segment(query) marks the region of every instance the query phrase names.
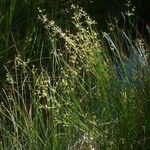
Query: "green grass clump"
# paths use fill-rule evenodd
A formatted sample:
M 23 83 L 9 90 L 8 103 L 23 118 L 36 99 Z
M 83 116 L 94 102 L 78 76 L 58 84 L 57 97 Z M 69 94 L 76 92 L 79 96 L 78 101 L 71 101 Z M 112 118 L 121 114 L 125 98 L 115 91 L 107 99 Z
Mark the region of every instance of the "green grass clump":
M 35 150 L 39 149 L 66 150 L 75 150 L 124 149 L 149 149 L 150 123 L 149 115 L 150 83 L 148 69 L 144 69 L 140 76 L 136 76 L 136 85 L 129 81 L 126 77 L 122 80 L 118 79 L 115 62 L 111 57 L 117 58 L 122 62 L 123 67 L 128 59 L 124 53 L 125 48 L 131 53 L 132 49 L 141 48 L 147 49 L 142 45 L 136 44 L 123 29 L 119 29 L 117 25 L 109 33 L 98 34 L 95 28 L 95 22 L 81 9 L 77 6 L 72 5 L 69 14 L 71 19 L 66 21 L 63 27 L 59 27 L 61 23 L 56 14 L 49 15 L 47 10 L 44 11 L 39 8 L 43 1 L 38 1 L 34 7 L 37 13 L 36 24 L 28 15 L 29 23 L 25 30 L 27 32 L 20 42 L 20 35 L 22 35 L 22 31 L 17 30 L 17 35 L 8 30 L 9 36 L 4 36 L 5 41 L 9 42 L 10 36 L 12 41 L 5 47 L 9 48 L 10 43 L 14 43 L 13 48 L 16 52 L 15 56 L 9 62 L 7 59 L 5 64 L 3 64 L 5 72 L 1 87 L 1 98 L 0 111 L 1 115 L 0 134 L 0 149 L 28 149 Z M 15 1 L 12 1 L 11 6 L 17 7 Z M 23 1 L 24 5 L 29 3 Z M 59 5 L 55 5 L 52 10 Z M 126 75 L 126 69 L 123 73 Z

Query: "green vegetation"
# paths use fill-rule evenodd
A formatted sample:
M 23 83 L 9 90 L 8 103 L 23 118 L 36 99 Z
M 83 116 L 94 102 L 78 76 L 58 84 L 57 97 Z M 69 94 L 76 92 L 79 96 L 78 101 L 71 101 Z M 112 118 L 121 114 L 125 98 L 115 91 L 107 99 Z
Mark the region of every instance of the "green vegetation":
M 144 65 L 144 69 L 138 66 L 138 73 L 134 74 L 131 80 L 127 77 L 126 63 L 130 57 L 128 57 L 134 50 L 145 51 L 147 52 L 150 47 L 130 23 L 130 27 L 119 28 L 116 18 L 108 24 L 108 31 L 104 33 L 96 31 L 96 22 L 91 19 L 80 7 L 73 5 L 70 6 L 70 1 L 60 3 L 59 1 L 44 2 L 40 0 L 27 1 L 23 0 L 14 0 L 8 1 L 0 0 L 0 71 L 1 73 L 0 84 L 0 149 L 5 150 L 13 149 L 16 150 L 36 150 L 40 149 L 49 150 L 104 150 L 111 149 L 115 150 L 120 149 L 126 150 L 135 149 L 149 150 L 150 144 L 150 85 L 149 66 L 148 62 Z M 115 63 L 117 58 L 122 65 L 123 79 L 118 79 L 117 70 Z M 133 11 L 131 15 L 127 14 L 130 21 Z M 133 30 L 136 35 L 133 39 Z M 148 58 L 148 53 L 143 55 Z

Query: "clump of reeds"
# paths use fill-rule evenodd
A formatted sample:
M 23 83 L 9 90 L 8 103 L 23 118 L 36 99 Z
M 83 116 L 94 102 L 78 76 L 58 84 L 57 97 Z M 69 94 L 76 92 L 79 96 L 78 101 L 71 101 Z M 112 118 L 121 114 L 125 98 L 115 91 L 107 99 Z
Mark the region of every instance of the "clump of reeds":
M 146 76 L 142 73 L 136 77 L 138 82 L 134 85 L 127 77 L 126 62 L 130 57 L 124 55 L 124 49 L 129 50 L 131 54 L 133 49 L 145 49 L 145 46 L 136 45 L 128 36 L 125 32 L 116 25 L 114 30 L 109 33 L 103 33 L 102 36 L 98 34 L 95 28 L 95 22 L 89 17 L 85 11 L 77 6 L 72 5 L 73 16 L 71 25 L 73 30 L 66 31 L 57 25 L 57 21 L 50 20 L 48 15 L 43 11 L 39 9 L 39 20 L 42 24 L 44 32 L 48 33 L 46 37 L 51 44 L 49 48 L 48 56 L 43 56 L 44 46 L 37 51 L 40 51 L 37 60 L 32 60 L 24 58 L 22 54 L 18 53 L 13 62 L 13 67 L 11 71 L 7 69 L 6 80 L 3 86 L 1 94 L 2 100 L 0 111 L 2 115 L 1 119 L 3 123 L 1 127 L 2 142 L 1 147 L 4 149 L 77 149 L 87 150 L 108 149 L 132 149 L 148 147 L 149 135 L 149 99 L 149 76 Z M 121 63 L 123 78 L 119 79 L 117 73 L 116 60 Z M 31 44 L 32 39 L 26 42 Z M 33 63 L 38 60 L 38 65 Z M 35 40 L 38 36 L 35 32 Z

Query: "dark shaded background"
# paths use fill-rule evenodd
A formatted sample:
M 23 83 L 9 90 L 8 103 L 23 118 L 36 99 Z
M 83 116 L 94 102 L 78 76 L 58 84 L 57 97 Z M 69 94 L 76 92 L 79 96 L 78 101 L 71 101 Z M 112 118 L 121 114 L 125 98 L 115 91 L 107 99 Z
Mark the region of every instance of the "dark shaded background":
M 79 1 L 75 2 L 85 9 L 92 18 L 96 20 L 99 26 L 102 30 L 105 30 L 106 24 L 106 20 L 108 20 L 108 16 L 112 18 L 115 17 L 120 21 L 120 24 L 123 24 L 122 15 L 121 13 L 125 13 L 127 10 L 127 8 L 125 4 L 127 3 L 127 0 L 85 0 L 77 0 Z M 131 1 L 132 7 L 135 6 L 135 13 L 134 22 L 136 22 L 138 26 L 139 30 L 142 30 L 139 28 L 144 28 L 146 25 L 150 23 L 150 0 L 133 0 Z

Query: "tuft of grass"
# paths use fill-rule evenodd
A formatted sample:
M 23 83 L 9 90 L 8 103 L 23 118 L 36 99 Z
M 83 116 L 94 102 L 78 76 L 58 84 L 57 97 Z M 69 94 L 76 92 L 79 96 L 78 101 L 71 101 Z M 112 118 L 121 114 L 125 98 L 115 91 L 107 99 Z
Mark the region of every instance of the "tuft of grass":
M 60 150 L 64 149 L 73 150 L 79 149 L 83 150 L 114 149 L 149 149 L 149 143 L 150 124 L 149 116 L 150 82 L 148 68 L 150 64 L 144 64 L 144 69 L 139 67 L 136 68 L 139 72 L 132 77 L 136 84 L 132 83 L 127 76 L 127 71 L 126 65 L 133 51 L 141 50 L 146 51 L 145 43 L 135 43 L 130 35 L 120 28 L 115 23 L 113 31 L 111 27 L 110 33 L 103 33 L 102 36 L 98 34 L 95 28 L 95 21 L 92 20 L 85 11 L 77 6 L 72 5 L 70 12 L 71 17 L 69 24 L 64 27 L 59 26 L 60 23 L 55 13 L 51 15 L 47 14 L 47 10 L 44 11 L 37 7 L 42 1 L 35 2 L 34 8 L 37 13 L 36 23 L 32 22 L 32 17 L 28 15 L 29 22 L 33 23 L 28 32 L 23 40 L 22 44 L 18 44 L 20 41 L 17 36 L 10 32 L 16 53 L 13 60 L 5 64 L 6 75 L 1 88 L 1 98 L 0 111 L 1 115 L 0 134 L 1 141 L 0 142 L 1 149 L 45 149 Z M 123 79 L 118 79 L 116 61 L 122 65 L 121 69 L 123 75 Z M 57 5 L 51 10 L 58 10 Z M 17 32 L 19 36 L 22 31 L 18 30 Z M 15 0 L 11 6 L 16 6 Z M 29 4 L 24 1 L 23 4 Z

